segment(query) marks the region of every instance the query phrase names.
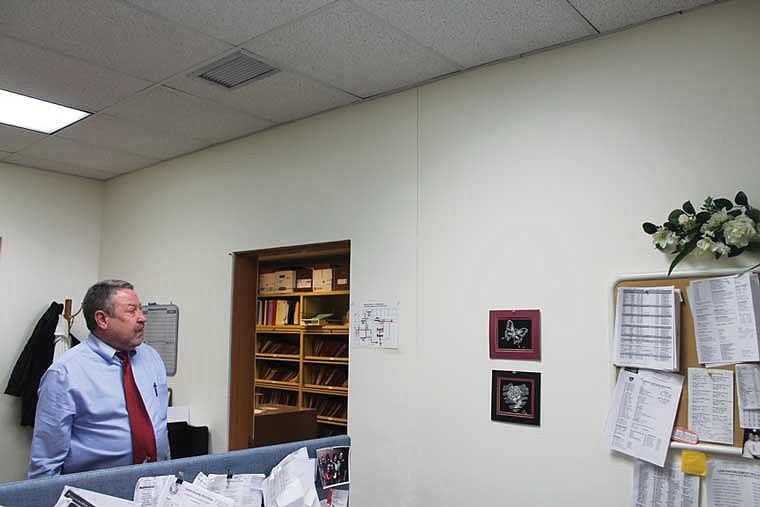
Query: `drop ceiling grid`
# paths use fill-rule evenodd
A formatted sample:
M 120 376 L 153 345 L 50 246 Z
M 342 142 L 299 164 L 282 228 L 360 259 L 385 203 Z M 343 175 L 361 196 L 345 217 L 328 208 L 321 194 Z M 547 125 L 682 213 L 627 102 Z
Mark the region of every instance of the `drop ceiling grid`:
M 391 24 L 464 67 L 470 67 L 550 46 L 597 33 L 568 3 L 553 0 L 514 0 L 507 2 L 500 0 L 461 0 L 457 1 L 427 0 L 410 2 L 406 0 L 351 0 L 356 4 L 384 19 Z
M 20 39 L 36 43 L 44 47 L 82 58 L 90 62 L 143 79 L 158 81 L 191 67 L 201 60 L 209 58 L 232 48 L 233 46 L 177 24 L 146 13 L 132 6 L 113 0 L 40 0 L 33 2 L 26 0 L 1 0 L 0 5 L 0 19 L 3 19 L 2 32 Z
M 43 134 L 25 129 L 0 123 L 0 150 L 11 153 L 17 152 L 38 141 L 46 138 L 47 136 Z
M 150 81 L 134 78 L 79 59 L 66 56 L 10 37 L 0 36 L 0 88 L 86 111 L 93 112 L 102 109 L 151 85 Z
M 340 90 L 330 87 L 288 71 L 282 71 L 263 79 L 257 80 L 233 90 L 227 90 L 189 76 L 178 76 L 168 81 L 167 85 L 184 91 L 193 95 L 248 112 L 258 117 L 267 119 L 277 123 L 289 121 L 319 112 L 355 102 L 357 98 Z
M 659 17 L 690 9 L 715 2 L 715 0 L 610 0 L 566 0 L 577 9 L 599 30 L 603 32 L 610 31 Z
M 171 132 L 190 138 L 210 141 L 216 143 L 231 139 L 272 126 L 273 123 L 246 113 L 235 110 L 165 86 L 159 86 L 137 96 L 132 99 L 117 105 L 107 111 L 108 115 L 118 117 L 159 130 Z
M 391 90 L 407 86 L 458 70 L 457 66 L 415 41 L 405 33 L 380 20 L 345 0 L 341 0 L 309 16 L 269 32 L 246 43 L 243 47 L 273 62 L 287 62 L 288 68 L 361 97 L 367 97 Z
M 22 150 L 19 154 L 46 160 L 57 160 L 72 165 L 79 165 L 90 168 L 119 173 L 157 163 L 157 159 L 100 147 L 84 142 L 71 140 L 56 136 L 50 136 Z
M 209 145 L 210 141 L 200 140 L 187 137 L 169 131 L 163 132 L 154 130 L 150 125 L 139 124 L 104 114 L 100 114 L 85 119 L 58 132 L 56 136 L 75 141 L 86 142 L 101 147 L 126 152 L 157 159 L 167 159 L 198 150 Z
M 77 164 L 71 164 L 59 161 L 53 161 L 18 153 L 5 158 L 5 162 L 11 163 L 23 166 L 65 174 L 85 177 L 100 180 L 105 180 L 121 174 L 120 172 L 111 172 L 96 168 L 85 167 Z
M 334 0 L 315 0 L 261 1 L 253 2 L 249 0 L 123 0 L 129 3 L 220 40 L 238 46 L 250 39 L 293 21 L 314 11 L 328 4 Z

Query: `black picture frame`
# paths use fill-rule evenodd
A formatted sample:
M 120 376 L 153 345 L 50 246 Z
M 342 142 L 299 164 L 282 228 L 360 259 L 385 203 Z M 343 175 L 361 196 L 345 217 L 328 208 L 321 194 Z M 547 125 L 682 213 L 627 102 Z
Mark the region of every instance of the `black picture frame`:
M 540 413 L 541 373 L 534 372 L 492 370 L 491 405 L 491 417 L 492 421 L 508 422 L 527 425 L 540 426 Z

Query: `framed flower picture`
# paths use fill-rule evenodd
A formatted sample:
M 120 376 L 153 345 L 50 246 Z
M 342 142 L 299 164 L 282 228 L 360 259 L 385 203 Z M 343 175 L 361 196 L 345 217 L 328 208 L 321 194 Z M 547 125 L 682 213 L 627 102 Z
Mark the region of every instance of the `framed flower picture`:
M 491 420 L 497 421 L 540 426 L 540 387 L 541 374 L 534 372 L 525 372 L 492 370 Z
M 491 310 L 489 314 L 489 343 L 490 359 L 513 359 L 540 360 L 541 356 L 540 340 L 541 336 L 540 327 L 540 310 L 536 309 L 529 310 Z

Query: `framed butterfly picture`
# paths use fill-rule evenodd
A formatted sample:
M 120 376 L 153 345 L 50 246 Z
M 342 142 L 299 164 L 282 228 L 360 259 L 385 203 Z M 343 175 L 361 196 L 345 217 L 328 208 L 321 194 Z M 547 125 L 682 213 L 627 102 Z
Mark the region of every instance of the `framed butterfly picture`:
M 536 309 L 528 310 L 490 310 L 489 315 L 489 344 L 490 359 L 509 359 L 540 360 L 541 354 L 540 310 Z
M 536 372 L 525 372 L 492 370 L 491 419 L 495 421 L 510 422 L 521 424 L 540 426 L 540 408 L 541 374 Z

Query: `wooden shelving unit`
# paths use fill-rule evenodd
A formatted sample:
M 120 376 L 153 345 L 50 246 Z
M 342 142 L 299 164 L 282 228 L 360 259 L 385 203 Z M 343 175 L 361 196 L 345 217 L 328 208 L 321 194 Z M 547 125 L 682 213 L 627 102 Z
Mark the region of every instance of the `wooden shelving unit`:
M 248 448 L 252 440 L 255 392 L 261 401 L 316 409 L 320 436 L 346 433 L 348 424 L 347 406 L 348 402 L 349 336 L 348 319 L 350 290 L 337 290 L 317 292 L 285 292 L 260 294 L 258 285 L 260 272 L 286 268 L 328 265 L 350 266 L 350 242 L 343 242 L 259 251 L 234 253 L 232 324 L 229 450 Z M 292 304 L 297 303 L 297 312 L 287 325 L 257 325 L 257 301 L 285 300 Z M 316 326 L 302 326 L 301 320 L 321 313 L 332 313 L 340 322 Z

